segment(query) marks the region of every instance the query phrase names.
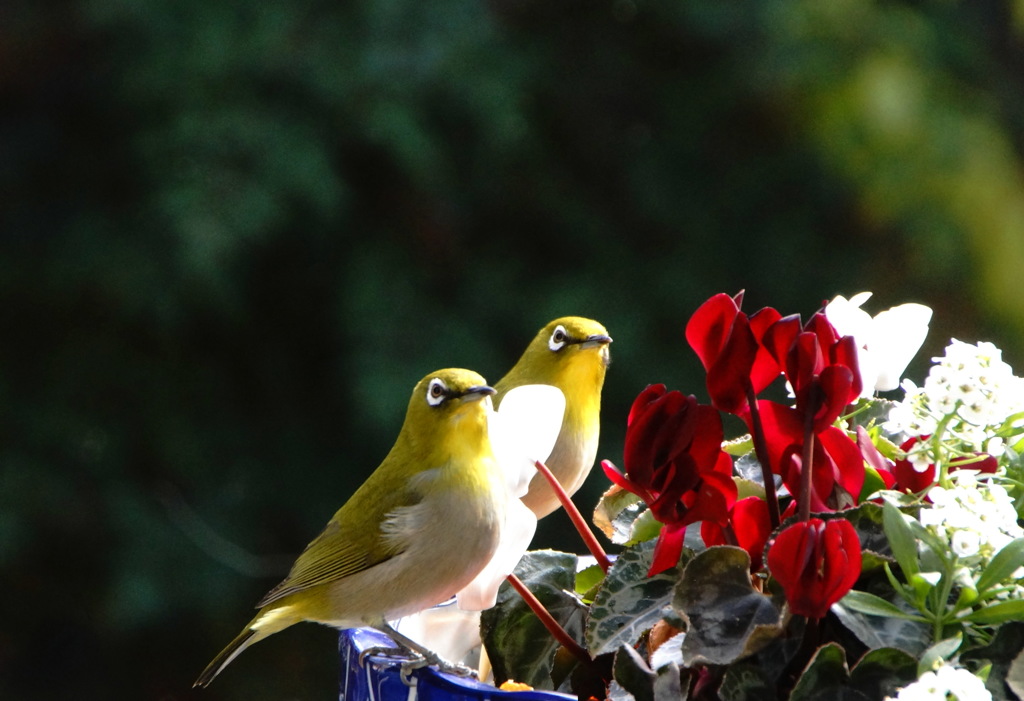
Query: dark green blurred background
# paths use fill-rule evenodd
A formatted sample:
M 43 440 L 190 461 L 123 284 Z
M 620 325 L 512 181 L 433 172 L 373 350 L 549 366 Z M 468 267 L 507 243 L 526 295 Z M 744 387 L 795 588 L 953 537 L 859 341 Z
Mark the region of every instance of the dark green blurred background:
M 766 305 L 807 315 L 828 297 L 873 289 L 872 311 L 914 300 L 936 308 L 933 332 L 911 374 L 918 379 L 949 337 L 997 342 L 1012 364 L 1024 359 L 1024 3 L 1018 0 L 728 2 L 435 0 L 213 2 L 209 0 L 6 0 L 0 10 L 0 440 L 0 699 L 329 699 L 336 693 L 334 632 L 300 625 L 246 651 L 204 694 L 188 689 L 199 671 L 251 616 L 252 606 L 391 446 L 414 382 L 440 366 L 468 366 L 497 381 L 539 327 L 558 314 L 580 314 L 602 320 L 616 340 L 606 387 L 600 456 L 619 461 L 627 407 L 641 387 L 658 380 L 705 398 L 698 362 L 682 340 L 686 318 L 710 294 L 747 289 L 746 310 Z M 560 513 L 542 524 L 537 545 L 578 548 Z M 576 500 L 588 511 L 606 483 L 598 470 Z

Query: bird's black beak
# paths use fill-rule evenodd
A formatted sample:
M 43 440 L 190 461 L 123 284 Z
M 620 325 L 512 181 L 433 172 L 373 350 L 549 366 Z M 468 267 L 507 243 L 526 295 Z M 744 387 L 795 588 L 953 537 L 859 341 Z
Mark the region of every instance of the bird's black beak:
M 582 348 L 593 348 L 612 343 L 612 338 L 605 334 L 595 334 L 589 336 L 580 342 Z
M 463 399 L 467 401 L 475 401 L 496 394 L 496 390 L 490 386 L 484 385 L 472 386 L 463 391 L 460 396 Z

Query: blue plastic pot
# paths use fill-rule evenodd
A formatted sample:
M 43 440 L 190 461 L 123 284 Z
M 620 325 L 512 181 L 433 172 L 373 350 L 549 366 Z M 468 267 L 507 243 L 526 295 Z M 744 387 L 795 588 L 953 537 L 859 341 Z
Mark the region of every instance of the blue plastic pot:
M 360 665 L 359 656 L 365 650 L 376 647 L 393 647 L 394 643 L 385 635 L 373 629 L 358 628 L 341 631 L 339 641 L 341 667 L 339 701 L 480 701 L 488 699 L 516 699 L 520 701 L 575 701 L 574 696 L 548 691 L 503 691 L 473 679 L 450 675 L 428 667 L 415 670 L 408 685 L 401 677 L 401 659 L 372 654 L 367 656 L 364 665 Z

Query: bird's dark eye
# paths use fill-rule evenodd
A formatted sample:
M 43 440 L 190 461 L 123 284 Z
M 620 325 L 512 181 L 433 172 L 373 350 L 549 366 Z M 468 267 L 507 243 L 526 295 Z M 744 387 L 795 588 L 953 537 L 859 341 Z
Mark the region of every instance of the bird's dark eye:
M 549 349 L 553 351 L 558 351 L 562 349 L 569 340 L 569 336 L 563 326 L 559 325 L 554 330 L 549 340 Z
M 447 388 L 443 381 L 437 378 L 435 378 L 429 383 L 427 391 L 427 402 L 432 406 L 437 406 L 444 401 L 447 395 Z

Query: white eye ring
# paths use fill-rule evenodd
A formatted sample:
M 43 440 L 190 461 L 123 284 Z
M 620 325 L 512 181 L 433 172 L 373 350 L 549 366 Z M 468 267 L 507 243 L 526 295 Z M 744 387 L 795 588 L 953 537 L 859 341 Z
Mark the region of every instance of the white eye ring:
M 562 325 L 558 325 L 553 332 L 548 343 L 550 350 L 556 352 L 562 349 L 568 341 L 569 337 L 565 329 Z
M 444 402 L 448 394 L 448 388 L 441 379 L 433 378 L 428 385 L 426 396 L 427 401 L 430 406 L 437 406 Z

